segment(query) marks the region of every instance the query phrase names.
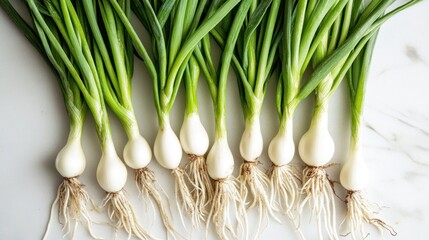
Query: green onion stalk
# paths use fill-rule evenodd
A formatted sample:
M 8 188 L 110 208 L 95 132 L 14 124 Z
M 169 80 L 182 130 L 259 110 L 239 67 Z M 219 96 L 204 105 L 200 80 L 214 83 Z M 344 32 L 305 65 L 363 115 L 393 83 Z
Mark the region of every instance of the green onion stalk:
M 96 54 L 97 49 L 96 43 L 91 41 L 94 37 L 91 33 L 89 25 L 82 2 L 73 3 L 69 0 L 47 1 L 43 3 L 33 0 L 27 1 L 40 37 L 44 39 L 56 52 L 67 68 L 69 73 L 78 87 L 86 102 L 95 122 L 96 130 L 101 146 L 102 155 L 98 165 L 96 174 L 97 180 L 100 185 L 107 194 L 103 202 L 103 206 L 107 206 L 110 219 L 114 222 L 116 229 L 124 228 L 130 238 L 133 235 L 140 239 L 153 238 L 139 224 L 132 206 L 123 191 L 127 178 L 127 170 L 125 165 L 119 157 L 116 151 L 112 137 L 108 116 L 102 89 L 102 82 L 99 76 L 104 73 L 97 63 Z M 56 31 L 59 35 L 55 35 Z
M 183 25 L 185 10 L 188 4 L 195 4 L 195 1 L 177 1 L 172 0 L 161 3 L 157 1 L 153 2 L 146 0 L 132 1 L 132 9 L 152 37 L 152 59 L 127 18 L 121 19 L 134 44 L 135 49 L 146 65 L 153 80 L 153 87 L 155 107 L 157 111 L 159 128 L 154 147 L 154 155 L 160 165 L 171 170 L 175 180 L 175 193 L 180 216 L 182 216 L 181 209 L 185 210 L 191 217 L 194 227 L 205 217 L 197 206 L 186 183 L 187 173 L 179 166 L 182 156 L 182 149 L 179 140 L 171 127 L 169 114 L 173 106 L 186 67 L 193 50 L 200 41 L 206 35 L 238 4 L 239 0 L 227 1 L 220 6 L 213 15 L 204 18 L 190 34 L 182 41 L 184 33 Z
M 49 232 L 49 228 L 55 208 L 58 204 L 58 215 L 60 223 L 64 226 L 63 230 L 67 233 L 74 234 L 78 224 L 83 223 L 87 228 L 92 238 L 96 238 L 91 230 L 92 221 L 87 207 L 90 203 L 93 207 L 94 205 L 83 185 L 77 178 L 84 172 L 86 164 L 86 160 L 81 143 L 84 120 L 87 111 L 87 107 L 80 91 L 68 72 L 64 62 L 59 56 L 55 49 L 47 42 L 46 38 L 38 35 L 36 29 L 28 24 L 7 0 L 1 0 L 0 5 L 29 41 L 39 52 L 46 61 L 57 77 L 64 101 L 70 125 L 67 142 L 65 146 L 61 149 L 56 158 L 55 165 L 57 170 L 63 178 L 58 188 L 56 197 L 52 205 L 51 214 L 44 238 Z M 57 32 L 52 33 L 57 35 Z
M 242 27 L 252 4 L 252 0 L 243 0 L 234 11 L 225 18 L 216 28 L 212 30 L 211 35 L 218 44 L 222 51 L 217 69 L 215 67 L 211 50 L 210 36 L 206 36 L 198 47 L 194 51 L 194 55 L 207 82 L 211 96 L 214 108 L 215 122 L 215 138 L 214 143 L 207 156 L 207 170 L 209 175 L 214 181 L 214 193 L 209 214 L 207 220 L 207 233 L 211 222 L 214 223 L 216 233 L 220 239 L 238 239 L 241 234 L 243 238 L 247 239 L 247 218 L 246 214 L 245 203 L 241 198 L 239 193 L 237 180 L 232 175 L 234 167 L 234 159 L 227 140 L 226 115 L 226 89 L 230 64 L 235 58 L 235 65 L 238 65 L 237 59 L 234 55 L 234 50 Z M 206 15 L 210 15 L 215 12 L 219 3 L 215 1 L 207 11 Z M 237 229 L 233 225 L 233 221 L 237 223 Z M 234 220 L 230 219 L 233 215 Z
M 322 228 L 323 224 L 330 238 L 334 240 L 338 238 L 336 227 L 335 199 L 331 181 L 326 172 L 326 168 L 330 166 L 329 162 L 334 153 L 335 146 L 328 129 L 328 103 L 330 98 L 339 85 L 358 54 L 383 22 L 397 12 L 411 4 L 415 1 L 411 1 L 389 13 L 385 14 L 386 9 L 396 1 L 373 1 L 365 6 L 362 1 L 356 1 L 348 0 L 343 7 L 341 1 L 328 13 L 322 23 L 330 23 L 330 27 L 323 26 L 319 31 L 315 41 L 309 49 L 310 54 L 304 60 L 304 66 L 313 60 L 315 70 L 309 80 L 303 87 L 298 97 L 308 96 L 311 91 L 315 90 L 316 101 L 312 119 L 309 130 L 303 135 L 299 143 L 299 152 L 301 159 L 308 165 L 304 168 L 302 180 L 303 184 L 302 192 L 306 194 L 299 208 L 299 214 L 307 204 L 312 206 L 313 211 L 317 217 L 319 238 L 323 239 Z M 363 14 L 355 24 L 352 20 L 354 15 L 360 8 Z M 326 223 L 321 223 L 324 218 Z M 337 9 L 341 14 L 337 15 Z
M 340 183 L 347 191 L 346 201 L 347 207 L 347 212 L 346 217 L 343 223 L 347 223 L 347 230 L 352 239 L 366 238 L 367 234 L 364 227 L 365 223 L 374 226 L 382 233 L 383 228 L 389 231 L 391 235 L 396 236 L 395 230 L 384 222 L 376 217 L 377 207 L 373 204 L 367 201 L 362 191 L 368 186 L 369 180 L 369 175 L 367 165 L 363 157 L 362 142 L 364 100 L 366 87 L 369 76 L 369 71 L 378 32 L 378 29 L 366 42 L 362 42 L 355 51 L 355 59 L 347 72 L 347 75 L 350 105 L 351 127 L 350 144 L 348 156 L 340 172 Z M 358 23 L 365 15 L 360 6 L 355 6 L 352 16 L 352 23 Z M 419 1 L 409 1 L 409 2 L 393 10 L 385 15 L 383 21 L 397 13 L 405 9 Z
M 279 57 L 278 52 L 278 46 L 281 41 L 282 35 L 281 1 L 277 0 L 271 1 L 253 1 L 247 15 L 247 20 L 244 24 L 240 33 L 235 53 L 239 65 L 233 65 L 236 72 L 239 91 L 245 124 L 245 128 L 242 135 L 239 147 L 243 162 L 240 167 L 240 192 L 243 202 L 249 202 L 248 210 L 254 207 L 259 210 L 259 222 L 257 232 L 258 233 L 263 220 L 268 218 L 269 215 L 276 219 L 272 210 L 269 195 L 266 190 L 270 185 L 270 180 L 264 171 L 258 168 L 259 161 L 263 148 L 263 139 L 261 131 L 260 120 L 261 110 L 269 81 L 275 68 L 278 64 Z
M 134 62 L 134 51 L 131 39 L 127 33 L 119 15 L 113 8 L 112 4 L 108 1 L 94 1 L 83 1 L 85 12 L 97 46 L 94 50 L 95 60 L 99 75 L 104 96 L 106 102 L 121 122 L 128 138 L 123 153 L 124 160 L 128 167 L 134 169 L 135 173 L 135 182 L 140 194 L 154 200 L 159 209 L 162 221 L 168 233 L 174 235 L 175 232 L 163 203 L 162 198 L 155 180 L 155 174 L 148 166 L 151 160 L 152 156 L 151 148 L 145 138 L 141 135 L 136 117 L 134 111 L 132 100 L 132 81 Z M 119 13 L 123 17 L 129 19 L 131 15 L 131 4 L 129 0 L 120 0 L 115 3 L 120 7 Z M 101 14 L 101 21 L 97 21 L 97 13 Z

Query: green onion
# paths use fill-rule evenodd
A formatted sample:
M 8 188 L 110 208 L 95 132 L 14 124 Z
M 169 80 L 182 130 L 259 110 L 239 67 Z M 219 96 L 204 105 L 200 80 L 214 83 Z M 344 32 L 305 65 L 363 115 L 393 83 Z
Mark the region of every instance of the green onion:
M 351 66 L 347 72 L 347 76 L 350 102 L 351 130 L 350 146 L 348 156 L 340 173 L 340 180 L 341 184 L 347 191 L 346 201 L 347 205 L 347 211 L 346 218 L 350 235 L 354 238 L 364 238 L 366 235 L 364 227 L 365 223 L 375 226 L 380 232 L 384 228 L 388 230 L 394 237 L 396 233 L 394 229 L 381 220 L 376 218 L 376 211 L 372 208 L 372 204 L 368 202 L 364 196 L 363 191 L 368 185 L 369 181 L 369 175 L 366 163 L 362 153 L 362 141 L 361 136 L 363 129 L 363 114 L 365 91 L 369 75 L 370 66 L 378 32 L 376 27 L 372 35 L 368 35 L 366 42 L 361 42 L 356 48 L 352 54 L 354 59 Z M 419 1 L 410 1 L 405 4 L 385 14 L 381 21 L 385 21 L 392 16 L 418 2 Z M 357 24 L 365 17 L 365 13 L 360 6 L 356 6 L 352 22 Z
M 73 235 L 76 229 L 74 226 L 78 223 L 83 223 L 88 229 L 92 237 L 96 238 L 91 230 L 92 221 L 86 205 L 92 204 L 92 201 L 78 178 L 84 171 L 86 164 L 86 160 L 81 143 L 84 120 L 87 110 L 85 102 L 76 84 L 71 78 L 64 63 L 57 53 L 43 36 L 38 36 L 36 30 L 26 22 L 7 0 L 1 0 L 0 5 L 5 11 L 16 25 L 20 28 L 22 32 L 44 58 L 53 71 L 56 75 L 61 90 L 69 120 L 70 125 L 67 143 L 60 151 L 57 156 L 55 163 L 57 170 L 63 178 L 58 188 L 56 198 L 53 204 L 50 219 L 51 222 L 54 211 L 56 205 L 58 205 L 58 211 L 59 220 L 64 226 L 64 231 Z M 49 232 L 50 222 L 45 233 L 45 238 Z M 59 35 L 56 31 L 52 34 Z

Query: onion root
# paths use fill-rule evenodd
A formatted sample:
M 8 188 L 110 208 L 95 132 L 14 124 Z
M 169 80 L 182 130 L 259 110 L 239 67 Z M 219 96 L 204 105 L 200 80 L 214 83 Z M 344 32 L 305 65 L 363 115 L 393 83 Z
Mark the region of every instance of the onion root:
M 191 193 L 196 205 L 196 207 L 201 214 L 204 219 L 207 213 L 206 207 L 211 203 L 209 202 L 213 199 L 214 191 L 213 186 L 210 178 L 208 174 L 207 168 L 204 156 L 199 156 L 191 154 L 188 154 L 189 161 L 185 168 L 189 174 L 189 180 L 192 186 L 194 186 L 193 190 L 191 190 Z
M 298 171 L 292 166 L 288 164 L 282 166 L 278 166 L 273 164 L 270 170 L 270 176 L 271 194 L 270 201 L 271 199 L 271 204 L 274 210 L 288 215 L 296 208 L 300 194 L 301 177 L 299 176 Z
M 304 168 L 303 172 L 302 183 L 303 181 L 302 193 L 306 195 L 299 207 L 299 214 L 301 217 L 303 208 L 308 204 L 312 207 L 312 212 L 316 217 L 319 235 L 319 239 L 323 239 L 322 226 L 324 226 L 329 238 L 337 240 L 338 236 L 336 226 L 336 219 L 335 202 L 334 200 L 335 194 L 332 183 L 325 169 L 333 165 L 329 164 L 327 165 L 318 167 L 308 166 Z
M 108 213 L 110 220 L 116 223 L 115 225 L 115 229 L 118 230 L 122 228 L 128 233 L 128 240 L 134 235 L 139 239 L 155 239 L 139 224 L 133 208 L 123 191 L 122 189 L 121 191 L 112 193 L 107 193 L 107 195 L 103 201 L 103 207 L 108 206 Z
M 270 181 L 267 175 L 257 167 L 259 161 L 251 161 L 253 162 L 244 161 L 240 167 L 240 191 L 241 199 L 247 204 L 247 200 L 249 196 L 249 191 L 251 195 L 250 197 L 252 200 L 247 208 L 248 209 L 255 207 L 259 210 L 259 216 L 258 227 L 256 232 L 256 236 L 258 236 L 260 232 L 260 228 L 264 219 L 268 225 L 268 216 L 270 216 L 277 221 L 280 222 L 276 217 L 271 207 L 269 196 L 266 190 L 270 186 Z
M 189 177 L 184 170 L 180 168 L 175 168 L 177 169 L 172 170 L 172 174 L 175 178 L 175 194 L 177 201 L 177 205 L 182 222 L 184 226 L 186 226 L 184 223 L 181 210 L 183 208 L 187 214 L 191 217 L 193 227 L 199 226 L 200 221 L 204 218 L 202 214 L 196 206 L 195 202 L 188 187 L 186 183 L 185 176 L 188 180 Z
M 135 169 L 135 180 L 139 193 L 149 199 L 153 200 L 157 206 L 161 216 L 161 219 L 168 233 L 175 237 L 176 231 L 171 223 L 169 218 L 167 212 L 166 208 L 164 207 L 161 195 L 157 189 L 161 187 L 156 185 L 156 180 L 155 175 L 153 171 L 147 167 L 139 169 Z
M 380 208 L 375 204 L 371 203 L 366 200 L 361 191 L 349 191 L 346 198 L 347 210 L 346 218 L 343 222 L 347 221 L 349 229 L 349 233 L 346 235 L 351 235 L 352 239 L 366 238 L 367 235 L 364 227 L 365 223 L 373 226 L 377 228 L 383 236 L 383 229 L 386 229 L 393 236 L 397 235 L 396 231 L 390 226 L 383 221 L 379 219 L 374 216 L 377 212 L 374 208 Z
M 76 230 L 79 223 L 84 223 L 91 237 L 95 239 L 101 239 L 97 237 L 92 233 L 91 226 L 93 222 L 90 216 L 89 211 L 87 207 L 88 203 L 92 205 L 95 209 L 95 205 L 84 188 L 84 185 L 80 183 L 77 177 L 73 177 L 71 178 L 64 178 L 60 184 L 57 191 L 57 195 L 52 205 L 50 217 L 43 239 L 46 239 L 51 223 L 54 211 L 56 205 L 58 205 L 58 217 L 59 221 L 63 226 L 63 230 L 66 231 L 64 235 L 65 236 L 71 232 L 73 239 Z
M 247 216 L 244 202 L 241 200 L 240 195 L 237 189 L 237 184 L 236 180 L 230 177 L 226 179 L 215 180 L 215 184 L 214 195 L 207 221 L 207 231 L 208 231 L 210 222 L 213 221 L 217 235 L 221 240 L 230 239 L 248 239 L 247 232 Z M 231 217 L 230 218 L 231 212 L 236 217 L 237 223 L 237 230 L 232 226 Z M 242 232 L 244 236 L 240 238 L 238 230 Z

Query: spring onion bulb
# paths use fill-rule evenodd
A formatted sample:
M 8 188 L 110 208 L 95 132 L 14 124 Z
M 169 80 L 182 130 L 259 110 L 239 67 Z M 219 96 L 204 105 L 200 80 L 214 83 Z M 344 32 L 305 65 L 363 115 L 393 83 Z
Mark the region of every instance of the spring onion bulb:
M 346 189 L 351 192 L 358 191 L 365 189 L 368 185 L 369 181 L 369 172 L 367 164 L 363 158 L 362 153 L 361 147 L 353 147 L 349 152 L 344 165 L 341 170 L 340 177 L 340 182 L 342 186 Z
M 195 113 L 185 116 L 180 132 L 180 141 L 184 151 L 188 154 L 193 155 L 200 156 L 204 156 L 208 149 L 209 144 L 209 140 L 207 132 L 202 124 L 198 114 Z
M 270 143 L 268 150 L 268 154 L 273 164 L 277 166 L 283 166 L 289 164 L 292 160 L 294 156 L 295 152 L 295 146 L 293 136 L 293 121 L 289 119 L 286 123 L 285 128 L 280 128 L 275 136 Z
M 67 142 L 67 143 L 61 150 L 58 154 L 55 162 L 55 166 L 58 172 L 65 178 L 72 178 L 81 175 L 84 171 L 86 164 L 86 160 L 81 143 L 80 138 L 76 138 L 72 137 Z
M 313 115 L 312 121 L 308 130 L 301 138 L 299 145 L 299 154 L 301 158 L 308 166 L 315 167 L 320 167 L 326 165 L 330 161 L 333 156 L 335 148 L 334 142 L 329 132 L 328 127 L 328 110 L 326 106 L 321 110 L 315 110 L 320 112 Z
M 231 151 L 229 147 L 228 142 L 226 137 L 219 137 L 214 143 L 208 154 L 207 159 L 207 164 L 208 172 L 211 178 L 215 180 L 220 180 L 228 178 L 232 174 L 234 167 L 234 159 Z
M 179 167 L 180 162 L 182 157 L 182 151 L 179 139 L 178 138 L 171 127 L 168 121 L 165 121 L 164 127 L 160 127 L 157 134 L 154 145 L 154 153 L 155 157 L 160 165 L 165 168 L 173 170 Z
M 123 154 L 125 163 L 131 168 L 136 170 L 143 169 L 147 167 L 151 160 L 152 156 L 151 148 L 145 138 L 143 137 L 139 134 L 135 136 L 130 138 L 125 145 Z
M 186 103 L 186 109 L 184 118 L 180 132 L 180 142 L 184 152 L 187 154 L 189 161 L 185 168 L 189 176 L 190 183 L 194 188 L 191 193 L 197 209 L 202 213 L 201 217 L 204 217 L 207 213 L 206 208 L 213 197 L 213 187 L 207 171 L 205 155 L 207 153 L 209 145 L 209 137 L 200 119 L 198 111 L 197 88 L 200 75 L 200 69 L 196 60 L 195 57 L 191 57 L 184 75 L 185 79 Z
M 365 197 L 363 192 L 369 185 L 369 170 L 362 149 L 363 113 L 366 83 L 367 83 L 372 56 L 377 37 L 379 24 L 363 41 L 357 46 L 351 62 L 351 66 L 348 70 L 347 74 L 350 104 L 351 127 L 350 144 L 348 156 L 340 172 L 340 183 L 347 191 L 346 201 L 347 207 L 347 211 L 346 216 L 343 222 L 348 224 L 347 233 L 354 239 L 366 238 L 367 234 L 365 231 L 365 224 L 371 225 L 375 227 L 383 234 L 383 228 L 387 230 L 391 235 L 396 236 L 395 230 L 383 221 L 377 218 L 376 214 L 379 207 L 375 204 L 370 203 Z M 382 23 L 399 12 L 413 5 L 420 1 L 408 1 L 389 12 L 383 13 L 387 10 L 384 8 L 380 18 Z M 357 5 L 354 10 L 356 12 L 351 21 L 354 24 L 364 21 L 369 8 Z M 387 4 L 392 4 L 395 0 Z
M 104 149 L 100 160 L 98 164 L 96 174 L 97 180 L 101 187 L 108 193 L 113 192 L 120 192 L 125 185 L 127 176 L 127 171 L 125 166 L 122 161 L 117 154 L 114 148 L 113 144 L 108 144 Z
M 58 172 L 63 178 L 62 182 L 59 184 L 56 197 L 52 205 L 50 217 L 43 239 L 47 237 L 54 213 L 55 206 L 58 206 L 58 211 L 59 222 L 63 224 L 63 230 L 73 236 L 79 223 L 83 223 L 87 228 L 92 238 L 97 239 L 91 229 L 92 220 L 87 205 L 94 205 L 83 185 L 77 178 L 84 173 L 86 165 L 86 158 L 81 143 L 83 125 L 87 109 L 85 102 L 76 85 L 67 73 L 67 69 L 63 61 L 53 56 L 56 51 L 42 35 L 38 35 L 38 30 L 29 25 L 14 8 L 9 1 L 0 1 L 0 5 L 3 9 L 27 38 L 39 52 L 46 61 L 56 75 L 63 95 L 70 126 L 68 139 L 66 145 L 61 149 L 56 158 L 55 162 L 55 166 Z
M 241 156 L 245 162 L 252 163 L 257 163 L 257 160 L 262 153 L 263 147 L 263 139 L 260 124 L 259 116 L 255 117 L 247 122 L 241 138 L 239 148 Z

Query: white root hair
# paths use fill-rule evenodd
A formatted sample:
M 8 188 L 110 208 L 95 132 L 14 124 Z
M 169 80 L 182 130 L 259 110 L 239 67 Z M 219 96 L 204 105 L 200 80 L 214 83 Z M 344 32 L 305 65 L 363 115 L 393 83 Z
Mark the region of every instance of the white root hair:
M 171 234 L 174 239 L 176 234 L 177 233 L 172 224 L 167 213 L 167 210 L 163 204 L 162 198 L 160 193 L 158 189 L 160 189 L 164 193 L 163 197 L 165 197 L 168 203 L 168 198 L 166 194 L 156 182 L 155 174 L 152 170 L 147 167 L 139 169 L 135 169 L 135 182 L 140 194 L 146 197 L 150 202 L 153 208 L 154 208 L 152 200 L 154 201 L 158 208 L 164 226 L 169 234 Z
M 270 216 L 277 221 L 280 222 L 280 221 L 275 215 L 271 206 L 268 195 L 266 189 L 270 186 L 270 181 L 267 175 L 257 167 L 259 161 L 250 162 L 245 160 L 240 167 L 240 174 L 239 178 L 240 182 L 240 193 L 242 201 L 247 204 L 247 200 L 249 196 L 249 191 L 251 195 L 250 198 L 253 199 L 250 203 L 247 209 L 250 209 L 254 207 L 258 209 L 259 213 L 258 227 L 256 233 L 258 237 L 261 232 L 261 227 L 264 220 L 265 220 L 265 226 L 269 225 L 268 224 L 268 217 Z
M 298 171 L 295 166 L 288 164 L 282 166 L 278 166 L 273 164 L 269 172 L 270 180 L 271 191 L 270 202 L 273 210 L 281 213 L 286 215 L 294 226 L 301 239 L 306 239 L 299 228 L 296 217 L 293 213 L 297 208 L 297 207 L 301 192 L 300 190 L 301 182 L 301 178 Z
M 210 202 L 213 198 L 214 192 L 213 186 L 210 178 L 208 174 L 207 168 L 204 156 L 200 156 L 191 154 L 188 154 L 189 161 L 185 168 L 189 174 L 189 180 L 191 184 L 194 188 L 190 191 L 195 202 L 196 207 L 201 214 L 203 221 L 207 213 L 208 213 L 206 209 Z
M 273 164 L 270 170 L 270 174 L 271 196 L 270 198 L 271 204 L 274 210 L 285 214 L 289 214 L 291 212 L 296 208 L 300 194 L 301 177 L 299 175 L 297 170 L 292 166 L 288 164 L 281 166 L 277 166 Z
M 299 214 L 301 217 L 303 208 L 308 204 L 311 208 L 312 212 L 316 217 L 318 229 L 319 239 L 323 239 L 322 225 L 323 225 L 330 239 L 338 240 L 338 235 L 336 225 L 335 195 L 332 183 L 325 169 L 333 165 L 328 163 L 328 165 L 319 167 L 308 166 L 304 168 L 303 172 L 302 183 L 303 181 L 302 193 L 306 195 L 299 207 Z
M 219 238 L 223 240 L 230 239 L 248 239 L 247 232 L 247 224 L 248 226 L 246 211 L 244 202 L 241 200 L 240 195 L 237 189 L 237 180 L 230 177 L 226 179 L 215 180 L 215 188 L 214 195 L 206 225 L 206 240 L 210 223 L 212 220 L 215 226 L 215 230 Z M 236 227 L 233 227 L 231 219 L 231 212 L 237 221 Z M 243 236 L 240 238 L 239 236 L 241 232 Z
M 186 183 L 185 176 L 188 180 L 189 177 L 184 170 L 179 167 L 171 171 L 175 179 L 175 191 L 176 201 L 179 212 L 180 217 L 183 225 L 186 228 L 183 218 L 181 209 L 183 208 L 187 214 L 191 217 L 193 227 L 197 227 L 203 219 L 203 215 L 197 207 L 189 189 Z
M 365 232 L 365 228 L 364 227 L 365 223 L 373 226 L 377 228 L 381 234 L 384 240 L 383 229 L 386 229 L 393 236 L 397 235 L 396 231 L 390 226 L 383 221 L 375 217 L 380 207 L 373 203 L 368 202 L 363 195 L 361 191 L 349 191 L 346 198 L 347 210 L 346 217 L 342 224 L 347 221 L 349 229 L 349 233 L 345 235 L 351 235 L 352 240 L 360 239 L 364 239 L 370 234 Z
M 55 210 L 55 208 L 58 204 L 58 217 L 59 221 L 63 226 L 64 236 L 65 236 L 71 233 L 72 239 L 74 239 L 74 235 L 79 223 L 83 223 L 86 227 L 91 237 L 95 239 L 102 239 L 95 236 L 92 231 L 91 226 L 93 222 L 90 216 L 87 206 L 90 203 L 94 209 L 96 209 L 95 205 L 84 188 L 84 185 L 80 183 L 76 176 L 72 178 L 64 178 L 60 184 L 57 191 L 57 195 L 52 205 L 50 216 L 43 238 L 45 240 L 49 231 Z
M 139 223 L 133 208 L 122 189 L 121 191 L 112 193 L 107 193 L 107 195 L 103 201 L 103 207 L 107 206 L 109 218 L 115 223 L 115 227 L 116 231 L 122 228 L 129 234 L 127 239 L 131 239 L 133 235 L 139 239 L 154 239 Z

